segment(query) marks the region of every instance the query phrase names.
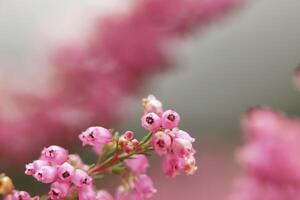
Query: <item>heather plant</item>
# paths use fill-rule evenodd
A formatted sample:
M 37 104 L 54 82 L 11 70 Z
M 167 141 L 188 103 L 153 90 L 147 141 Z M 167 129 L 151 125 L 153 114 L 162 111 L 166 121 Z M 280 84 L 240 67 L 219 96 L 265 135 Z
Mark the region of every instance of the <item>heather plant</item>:
M 79 134 L 79 138 L 83 146 L 91 147 L 96 155 L 97 159 L 94 164 L 88 165 L 83 162 L 79 155 L 75 154 L 70 154 L 67 149 L 56 145 L 47 146 L 42 150 L 39 158 L 26 165 L 25 170 L 25 174 L 31 176 L 41 183 L 50 185 L 50 189 L 47 195 L 33 197 L 27 192 L 18 190 L 14 188 L 12 180 L 7 176 L 3 174 L 0 177 L 0 192 L 4 197 L 5 200 L 33 200 L 44 199 L 59 200 L 63 199 L 70 200 L 142 200 L 152 197 L 157 191 L 151 178 L 146 173 L 149 166 L 148 155 L 153 151 L 162 158 L 162 168 L 167 176 L 174 177 L 180 173 L 184 173 L 191 175 L 195 172 L 197 168 L 194 156 L 195 152 L 192 144 L 195 140 L 186 132 L 179 129 L 180 116 L 176 111 L 170 110 L 164 110 L 161 102 L 151 95 L 143 101 L 144 114 L 141 118 L 141 124 L 149 133 L 144 136 L 141 140 L 135 138 L 134 132 L 130 131 L 120 134 L 111 129 L 98 126 L 91 127 Z M 121 183 L 116 190 L 115 195 L 111 195 L 108 191 L 97 188 L 95 181 L 111 174 L 119 175 L 121 179 Z

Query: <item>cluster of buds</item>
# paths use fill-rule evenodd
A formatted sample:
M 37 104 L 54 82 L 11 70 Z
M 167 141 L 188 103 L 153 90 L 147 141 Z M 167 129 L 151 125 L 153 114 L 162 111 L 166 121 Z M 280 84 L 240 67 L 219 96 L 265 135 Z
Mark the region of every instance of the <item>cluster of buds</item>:
M 186 132 L 178 128 L 180 120 L 180 116 L 177 112 L 172 110 L 168 110 L 164 111 L 161 102 L 154 97 L 155 96 L 150 95 L 147 99 L 144 99 L 144 115 L 141 119 L 142 126 L 153 134 L 150 143 L 155 151 L 159 156 L 163 157 L 163 170 L 168 176 L 173 177 L 179 173 L 177 172 L 183 171 L 188 174 L 193 174 L 197 170 L 195 158 L 194 157 L 195 151 L 193 148 L 192 144 L 195 140 Z
M 53 200 L 59 200 L 71 195 L 78 194 L 79 199 L 89 199 L 85 197 L 91 193 L 94 194 L 92 186 L 93 178 L 89 175 L 87 171 L 89 166 L 83 164 L 79 156 L 75 154 L 71 154 L 69 155 L 67 150 L 61 147 L 53 145 L 43 149 L 40 158 L 26 165 L 25 174 L 33 176 L 39 182 L 47 184 L 51 184 L 51 188 L 48 194 L 49 198 Z
M 146 173 L 149 164 L 147 156 L 153 149 L 160 156 L 164 157 L 163 167 L 167 175 L 174 176 L 177 172 L 182 170 L 191 175 L 196 169 L 194 155 L 195 151 L 192 146 L 194 139 L 187 133 L 177 128 L 180 118 L 178 114 L 174 111 L 163 111 L 161 103 L 152 96 L 144 101 L 144 108 L 146 113 L 142 118 L 142 126 L 151 131 L 140 140 L 135 139 L 133 131 L 127 131 L 120 136 L 109 129 L 97 126 L 88 128 L 78 136 L 84 146 L 91 146 L 99 159 L 94 165 L 86 165 L 77 154 L 69 154 L 68 150 L 59 146 L 53 145 L 43 149 L 39 158 L 26 166 L 25 174 L 32 176 L 39 182 L 47 184 L 51 184 L 49 194 L 40 199 L 59 200 L 65 199 L 72 200 L 142 200 L 152 197 L 156 190 L 152 180 Z M 1 177 L 0 194 L 4 195 L 5 200 L 37 200 L 41 197 L 31 197 L 27 192 L 14 190 L 11 180 L 7 177 Z M 122 183 L 117 189 L 114 196 L 109 193 L 105 190 L 98 190 L 94 181 L 108 174 L 116 174 L 121 176 Z M 156 112 L 147 112 L 147 110 L 151 110 Z

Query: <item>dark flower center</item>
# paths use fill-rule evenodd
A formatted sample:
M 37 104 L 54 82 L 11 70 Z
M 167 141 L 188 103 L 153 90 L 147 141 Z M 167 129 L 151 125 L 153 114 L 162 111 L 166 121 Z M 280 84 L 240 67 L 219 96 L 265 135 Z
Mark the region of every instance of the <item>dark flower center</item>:
M 160 148 L 164 148 L 165 144 L 166 143 L 162 140 L 159 140 L 157 143 L 157 144 Z
M 176 118 L 174 114 L 169 114 L 167 118 L 169 119 L 167 120 L 174 121 L 175 121 Z
M 153 124 L 154 123 L 154 119 L 152 117 L 148 116 L 147 118 L 146 116 L 146 122 L 149 124 Z
M 70 176 L 70 173 L 66 171 L 62 174 L 63 179 L 64 178 L 66 178 Z

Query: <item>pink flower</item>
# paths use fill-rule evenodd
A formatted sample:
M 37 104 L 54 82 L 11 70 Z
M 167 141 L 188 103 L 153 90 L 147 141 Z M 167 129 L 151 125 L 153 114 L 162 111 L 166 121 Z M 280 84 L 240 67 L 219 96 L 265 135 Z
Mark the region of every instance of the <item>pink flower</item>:
M 13 193 L 13 197 L 12 200 L 31 200 L 33 199 L 29 194 L 28 192 L 24 191 L 16 191 Z
M 174 138 L 172 144 L 172 150 L 176 156 L 183 158 L 183 157 L 187 157 L 195 152 L 194 151 L 194 150 L 191 142 L 188 140 L 180 138 Z
M 144 114 L 150 113 L 151 112 L 155 113 L 160 116 L 161 116 L 163 112 L 163 108 L 162 104 L 159 100 L 158 101 L 154 95 L 149 95 L 147 98 L 143 99 L 143 104 Z
M 190 136 L 191 135 L 186 132 L 182 130 L 174 129 L 172 132 L 173 135 L 174 133 L 174 137 L 183 139 L 188 141 L 192 143 L 195 142 L 195 139 Z
M 174 177 L 182 170 L 184 165 L 184 161 L 183 159 L 178 157 L 173 154 L 168 154 L 163 158 L 163 162 L 162 164 L 163 170 L 166 175 L 170 177 Z
M 38 169 L 39 170 L 42 166 L 48 166 L 49 164 L 49 162 L 48 161 L 40 160 L 36 160 L 32 163 L 30 163 L 26 165 L 25 174 L 28 175 L 34 175 Z
M 193 175 L 196 171 L 199 168 L 196 165 L 196 160 L 194 156 L 192 155 L 188 156 L 190 157 L 185 157 L 183 163 L 183 171 L 188 175 Z
M 132 171 L 136 173 L 145 173 L 147 169 L 149 166 L 148 160 L 146 156 L 141 154 L 137 154 L 130 157 L 130 158 L 124 161 L 128 168 Z
M 57 173 L 58 177 L 60 180 L 69 182 L 71 181 L 74 174 L 75 170 L 73 166 L 66 162 L 65 163 L 58 167 L 58 169 Z
M 60 200 L 67 196 L 70 186 L 70 184 L 66 182 L 54 182 L 53 184 L 52 182 L 51 188 L 48 194 L 51 200 Z
M 300 151 L 300 118 L 289 118 L 281 113 L 272 110 L 268 108 L 257 107 L 250 110 L 245 116 L 243 120 L 243 126 L 247 136 L 246 143 L 237 151 L 237 158 L 244 168 L 245 175 L 237 181 L 237 185 L 231 199 L 237 200 L 239 199 L 254 200 L 296 200 L 300 198 L 300 190 L 299 186 L 300 182 L 300 159 L 298 155 Z
M 179 122 L 180 122 L 180 118 L 179 114 L 175 111 L 171 110 L 169 110 L 165 111 L 162 115 L 161 122 L 162 120 L 162 127 L 166 129 L 172 129 L 178 126 Z
M 137 179 L 135 183 L 136 191 L 144 198 L 148 198 L 152 197 L 153 194 L 156 193 L 157 190 L 155 189 L 152 181 L 150 177 L 144 174 L 141 174 Z
M 148 113 L 144 115 L 141 119 L 141 123 L 144 128 L 149 131 L 154 132 L 158 131 L 160 129 L 161 125 L 161 120 L 159 116 L 157 114 L 153 113 Z
M 151 141 L 151 144 L 154 149 L 158 155 L 162 156 L 162 155 L 166 154 L 171 146 L 171 137 L 168 133 L 161 131 L 159 131 L 154 134 Z
M 84 171 L 80 169 L 76 169 L 74 175 L 72 177 L 72 181 L 76 186 L 81 187 L 88 186 L 92 184 L 92 178 Z
M 96 195 L 96 200 L 113 200 L 113 197 L 108 192 L 104 190 L 101 190 L 97 192 Z
M 79 138 L 82 142 L 83 146 L 87 145 L 91 145 L 92 146 L 102 144 L 106 144 L 112 141 L 112 134 L 109 130 L 102 127 L 91 127 L 79 135 Z
M 285 117 L 283 113 L 277 112 L 267 107 L 254 107 L 250 109 L 249 109 L 247 113 L 245 115 L 242 120 L 242 126 L 246 135 L 249 139 L 259 139 L 264 137 L 268 137 L 268 135 L 271 135 L 278 131 L 285 121 Z
M 37 170 L 35 174 L 34 173 L 34 177 L 40 182 L 45 183 L 51 183 L 55 181 L 57 177 L 57 169 L 56 167 L 48 166 L 43 166 L 38 170 Z
M 59 165 L 67 161 L 68 157 L 68 151 L 65 149 L 61 147 L 55 145 L 45 148 L 42 152 L 41 159 L 47 161 L 48 161 L 54 164 L 58 164 Z
M 83 186 L 85 187 L 80 187 L 79 190 L 78 194 L 79 200 L 96 200 L 96 194 L 92 186 Z

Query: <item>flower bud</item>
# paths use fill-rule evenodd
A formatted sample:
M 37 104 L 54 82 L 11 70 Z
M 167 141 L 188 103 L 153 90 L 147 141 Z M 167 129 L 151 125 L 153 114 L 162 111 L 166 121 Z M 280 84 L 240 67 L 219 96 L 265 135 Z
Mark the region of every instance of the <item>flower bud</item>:
M 78 169 L 76 169 L 74 174 L 72 178 L 72 181 L 76 186 L 81 187 L 90 185 L 92 183 L 92 179 L 85 171 Z
M 153 112 L 159 115 L 159 116 L 163 113 L 163 109 L 162 104 L 159 100 L 156 99 L 154 95 L 149 95 L 147 98 L 143 99 L 143 109 L 145 114 L 148 113 Z
M 88 145 L 93 146 L 99 144 L 106 144 L 112 141 L 112 133 L 108 129 L 101 127 L 90 127 L 79 135 L 79 139 L 82 141 L 82 145 L 84 146 Z
M 0 174 L 0 194 L 4 195 L 10 193 L 14 188 L 14 186 L 12 181 L 9 177 L 4 175 L 3 173 L 1 176 Z

